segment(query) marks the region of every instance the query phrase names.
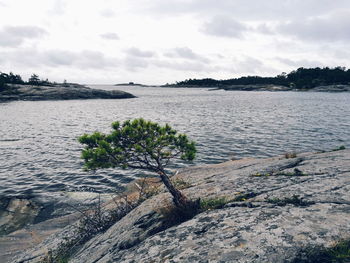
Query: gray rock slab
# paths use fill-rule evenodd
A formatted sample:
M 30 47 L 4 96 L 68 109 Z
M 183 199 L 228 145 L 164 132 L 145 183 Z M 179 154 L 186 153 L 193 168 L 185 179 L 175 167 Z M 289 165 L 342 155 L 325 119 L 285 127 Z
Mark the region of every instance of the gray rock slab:
M 340 240 L 350 238 L 350 149 L 332 152 L 298 154 L 296 158 L 287 159 L 283 156 L 266 159 L 247 159 L 226 162 L 221 164 L 190 168 L 180 172 L 176 177 L 187 182 L 192 186 L 182 191 L 191 199 L 226 198 L 227 202 L 224 208 L 206 211 L 183 223 L 166 229 L 162 228 L 162 217 L 159 211 L 170 202 L 170 196 L 164 192 L 147 200 L 104 233 L 93 238 L 71 257 L 70 262 L 240 262 L 292 262 L 306 248 L 316 246 L 328 247 Z M 38 262 L 39 257 L 33 258 L 33 249 L 14 259 L 13 262 Z M 58 238 L 50 237 L 37 248 L 46 249 Z
M 80 85 L 58 86 L 43 86 L 21 85 L 9 85 L 9 88 L 4 91 L 0 92 L 0 102 L 3 101 L 25 100 L 29 101 L 48 100 L 65 100 L 88 99 L 114 99 L 135 98 L 135 96 L 129 93 L 123 91 L 115 90 L 108 91 L 106 90 L 93 89 Z

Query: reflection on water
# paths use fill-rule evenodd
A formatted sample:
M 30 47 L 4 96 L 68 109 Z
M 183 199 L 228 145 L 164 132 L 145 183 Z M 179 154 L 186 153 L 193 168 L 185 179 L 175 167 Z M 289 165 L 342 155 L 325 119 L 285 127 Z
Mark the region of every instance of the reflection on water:
M 220 162 L 229 159 L 233 154 L 237 157 L 266 157 L 292 151 L 313 151 L 323 149 L 331 149 L 341 145 L 350 146 L 350 94 L 278 92 L 244 92 L 208 91 L 204 89 L 188 89 L 117 87 L 135 94 L 139 98 L 124 100 L 86 100 L 64 101 L 16 102 L 0 104 L 0 195 L 12 195 L 41 193 L 49 191 L 74 190 L 88 190 L 92 188 L 102 192 L 110 191 L 116 187 L 124 184 L 138 175 L 137 171 L 127 171 L 111 170 L 99 171 L 94 174 L 83 171 L 80 156 L 81 147 L 76 138 L 85 132 L 89 133 L 97 130 L 108 132 L 112 121 L 142 117 L 146 119 L 162 123 L 168 123 L 179 131 L 186 133 L 197 142 L 198 154 L 195 164 Z M 96 86 L 100 88 L 111 89 L 111 86 Z

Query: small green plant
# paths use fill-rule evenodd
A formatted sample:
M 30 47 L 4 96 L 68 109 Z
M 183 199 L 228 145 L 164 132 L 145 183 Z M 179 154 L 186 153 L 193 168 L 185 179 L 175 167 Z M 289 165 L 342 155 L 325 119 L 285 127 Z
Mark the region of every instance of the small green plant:
M 330 248 L 323 250 L 322 253 L 325 256 L 323 257 L 328 257 L 332 259 L 334 263 L 335 262 L 349 262 L 350 260 L 350 240 L 345 240 L 338 242 L 336 245 Z
M 307 174 L 306 174 L 299 169 L 298 168 L 294 168 L 293 172 L 259 172 L 256 173 L 251 175 L 253 177 L 262 177 L 279 176 L 307 176 Z
M 142 200 L 145 200 L 153 196 L 158 194 L 162 191 L 161 186 L 158 182 L 154 182 L 153 183 L 152 178 L 148 178 L 144 177 L 144 178 L 137 180 L 132 184 L 135 186 L 136 186 L 138 194 L 138 198 Z
M 116 203 L 116 208 L 109 210 L 103 209 L 101 202 L 100 197 L 93 208 L 87 211 L 80 210 L 78 207 L 72 207 L 82 214 L 82 218 L 76 223 L 78 224 L 72 226 L 71 233 L 58 245 L 56 249 L 48 251 L 47 255 L 39 261 L 42 263 L 64 263 L 68 262 L 70 257 L 76 250 L 78 248 L 97 234 L 105 231 L 115 223 L 125 216 L 144 200 L 140 198 L 133 201 L 128 200 L 128 198 L 123 196 L 123 200 L 118 202 L 113 199 Z
M 161 227 L 157 229 L 157 232 L 162 231 L 168 228 L 186 221 L 191 219 L 196 215 L 200 213 L 208 210 L 219 209 L 223 208 L 226 204 L 230 202 L 230 199 L 227 197 L 214 197 L 216 198 L 201 199 L 197 199 L 193 201 L 191 199 L 186 207 L 179 207 L 169 203 L 162 207 L 157 210 L 158 214 L 162 215 L 162 223 Z
M 180 206 L 180 207 L 170 203 L 168 203 L 157 211 L 162 217 L 162 226 L 156 231 L 158 232 L 162 231 L 168 228 L 186 221 L 189 220 L 199 213 L 201 212 L 200 205 L 200 199 L 197 199 L 193 201 L 192 200 L 188 200 L 186 206 Z
M 230 200 L 226 197 L 219 197 L 215 198 L 205 199 L 200 200 L 200 209 L 203 211 L 217 209 L 223 208 L 225 204 L 227 204 L 229 201 Z
M 333 151 L 337 151 L 344 150 L 347 148 L 343 145 L 341 146 L 340 146 L 334 149 L 331 150 Z
M 175 187 L 180 190 L 186 189 L 192 187 L 192 184 L 186 181 L 181 178 L 175 178 L 177 179 L 173 179 L 172 181 Z
M 282 176 L 307 176 L 307 174 L 306 174 L 299 169 L 298 168 L 294 168 L 293 172 L 281 172 L 275 175 Z
M 257 177 L 268 177 L 274 175 L 271 173 L 260 173 L 258 172 L 250 176 Z
M 235 197 L 232 201 L 238 202 L 245 201 L 251 198 L 254 198 L 257 194 L 253 192 L 249 192 L 247 193 L 240 194 L 242 193 L 240 193 L 237 195 Z
M 292 197 L 286 197 L 282 199 L 278 198 L 272 198 L 267 200 L 267 202 L 278 205 L 279 206 L 284 206 L 288 204 L 291 204 L 295 206 L 306 206 L 312 204 L 312 202 L 309 202 L 305 201 L 297 195 L 293 195 Z
M 294 260 L 292 263 L 316 263 L 320 262 L 331 263 L 346 263 L 350 262 L 350 239 L 342 240 L 338 242 L 334 245 L 328 248 L 322 247 L 310 247 L 304 248 Z
M 49 250 L 44 257 L 38 262 L 41 263 L 67 263 L 69 262 L 69 258 L 68 255 L 63 254 L 59 254 L 62 252 L 60 251 L 56 250 L 54 256 L 53 253 L 51 250 Z M 71 245 L 67 243 L 66 246 Z M 60 246 L 61 248 L 61 243 Z

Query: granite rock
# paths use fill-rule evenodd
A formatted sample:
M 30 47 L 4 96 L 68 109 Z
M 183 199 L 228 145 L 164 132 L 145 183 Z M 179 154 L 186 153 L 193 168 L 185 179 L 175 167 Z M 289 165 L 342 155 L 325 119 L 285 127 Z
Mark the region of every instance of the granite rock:
M 33 101 L 46 100 L 56 100 L 91 99 L 112 99 L 135 98 L 132 94 L 123 91 L 113 90 L 109 91 L 105 90 L 93 89 L 80 85 L 76 84 L 72 84 L 67 86 L 43 86 L 21 85 L 8 85 L 9 87 L 5 90 L 0 93 L 0 102 L 12 101 L 21 100 Z
M 203 200 L 217 198 L 225 198 L 226 203 L 223 208 L 204 211 L 187 221 L 165 229 L 161 209 L 170 203 L 170 196 L 163 192 L 145 201 L 105 232 L 91 239 L 72 256 L 68 262 L 224 262 L 293 262 L 303 251 L 313 247 L 329 247 L 339 240 L 350 239 L 350 149 L 332 152 L 299 154 L 294 158 L 277 157 L 266 159 L 245 159 L 226 162 L 221 164 L 190 168 L 182 171 L 175 176 L 179 180 L 187 181 L 188 188 L 182 190 L 188 198 L 195 199 L 199 198 Z M 48 249 L 58 238 L 51 236 L 43 243 L 17 257 L 13 262 L 38 262 L 41 254 L 36 252 Z

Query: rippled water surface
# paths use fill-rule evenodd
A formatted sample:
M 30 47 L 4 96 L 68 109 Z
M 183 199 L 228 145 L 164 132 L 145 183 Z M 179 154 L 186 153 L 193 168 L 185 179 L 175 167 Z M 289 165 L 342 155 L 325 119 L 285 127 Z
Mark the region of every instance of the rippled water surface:
M 84 190 L 93 188 L 101 192 L 111 191 L 115 187 L 123 184 L 137 176 L 137 172 L 110 170 L 93 173 L 83 172 L 80 157 L 81 147 L 77 141 L 77 137 L 86 132 L 101 131 L 108 132 L 113 121 L 140 117 L 162 123 L 168 123 L 181 132 L 186 133 L 198 144 L 198 157 L 194 164 L 215 163 L 230 159 L 233 155 L 237 157 L 266 157 L 293 151 L 299 152 L 304 151 L 327 150 L 343 145 L 350 147 L 350 93 L 336 93 L 258 92 L 229 92 L 220 90 L 210 91 L 206 89 L 188 89 L 117 87 L 135 94 L 139 98 L 123 100 L 93 100 L 18 102 L 4 103 L 0 104 L 0 196 L 30 194 L 70 190 Z M 112 86 L 94 86 L 95 88 L 112 89 Z

